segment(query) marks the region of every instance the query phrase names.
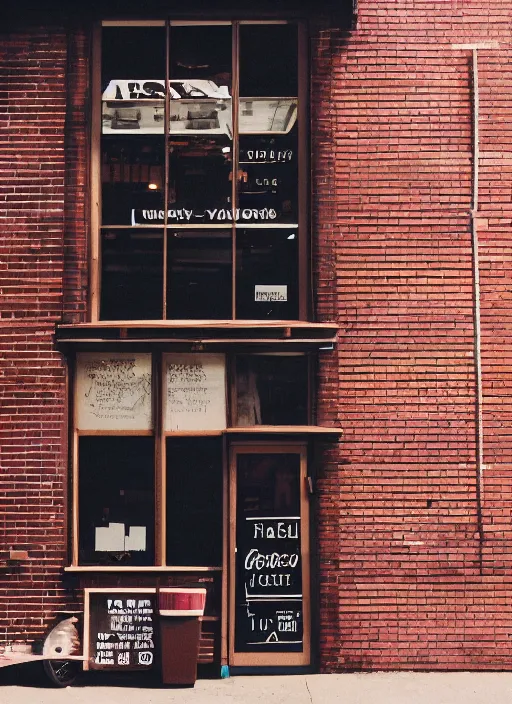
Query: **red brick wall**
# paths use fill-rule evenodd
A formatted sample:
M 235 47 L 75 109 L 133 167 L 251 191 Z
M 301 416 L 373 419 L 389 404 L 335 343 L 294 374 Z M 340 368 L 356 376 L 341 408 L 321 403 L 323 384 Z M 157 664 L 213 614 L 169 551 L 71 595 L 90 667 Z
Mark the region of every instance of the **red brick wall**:
M 344 439 L 327 449 L 318 480 L 318 547 L 320 567 L 320 660 L 322 669 L 508 668 L 512 652 L 508 636 L 512 627 L 510 562 L 512 471 L 510 328 L 512 187 L 510 34 L 512 3 L 501 0 L 359 0 L 358 25 L 351 34 L 322 31 L 312 41 L 315 266 L 318 318 L 340 323 L 340 343 L 335 353 L 320 353 L 319 421 L 342 422 Z M 52 341 L 56 322 L 84 320 L 86 304 L 88 45 L 83 31 L 47 28 L 3 35 L 0 52 L 0 140 L 0 349 L 3 361 L 0 372 L 0 533 L 0 642 L 37 637 L 55 608 L 70 601 L 60 570 L 67 560 L 65 366 Z M 473 273 L 470 216 L 472 194 L 471 51 L 452 45 L 491 41 L 499 44 L 480 48 L 480 170 L 478 226 L 481 286 L 484 460 L 480 513 L 477 491 Z M 6 561 L 10 547 L 29 550 L 29 561 L 13 566 Z
M 338 350 L 320 366 L 320 420 L 338 417 L 345 431 L 341 444 L 328 452 L 318 486 L 321 622 L 321 666 L 324 671 L 351 669 L 502 669 L 510 667 L 512 615 L 511 536 L 512 478 L 510 417 L 512 412 L 511 321 L 508 305 L 512 295 L 512 247 L 510 243 L 512 176 L 512 74 L 510 70 L 512 3 L 501 0 L 379 0 L 359 0 L 357 27 L 349 36 L 327 31 L 314 41 L 314 115 L 316 268 L 319 318 L 329 320 L 336 309 L 341 332 Z M 452 45 L 498 41 L 479 49 L 480 137 L 478 226 L 481 290 L 483 405 L 483 472 L 480 540 L 477 483 L 472 251 L 471 230 L 472 185 L 471 50 Z
M 67 480 L 66 419 L 66 374 L 62 357 L 55 349 L 53 336 L 55 325 L 66 313 L 69 318 L 84 307 L 84 209 L 85 177 L 83 109 L 86 73 L 86 46 L 80 33 L 67 37 L 63 29 L 47 27 L 2 35 L 0 47 L 0 305 L 0 646 L 37 637 L 59 605 L 69 605 L 70 598 L 63 586 L 61 570 L 67 560 L 66 495 Z M 28 550 L 29 558 L 18 563 L 8 562 L 9 549 Z M 73 81 L 73 101 L 67 101 L 70 85 L 66 77 Z M 74 285 L 63 296 L 63 282 Z

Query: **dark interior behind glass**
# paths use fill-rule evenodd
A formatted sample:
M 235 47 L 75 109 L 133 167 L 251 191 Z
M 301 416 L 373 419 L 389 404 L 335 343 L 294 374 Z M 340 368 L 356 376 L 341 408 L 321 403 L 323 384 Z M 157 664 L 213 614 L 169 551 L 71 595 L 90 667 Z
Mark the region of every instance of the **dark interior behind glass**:
M 262 425 L 306 425 L 308 421 L 308 358 L 304 355 L 236 355 L 237 426 Z
M 167 470 L 167 564 L 174 565 L 218 566 L 222 564 L 222 439 L 215 437 L 191 438 L 167 438 L 166 454 Z
M 79 446 L 79 559 L 81 564 L 111 565 L 154 565 L 154 439 L 150 437 L 87 437 L 80 437 Z M 139 531 L 129 531 L 135 527 Z

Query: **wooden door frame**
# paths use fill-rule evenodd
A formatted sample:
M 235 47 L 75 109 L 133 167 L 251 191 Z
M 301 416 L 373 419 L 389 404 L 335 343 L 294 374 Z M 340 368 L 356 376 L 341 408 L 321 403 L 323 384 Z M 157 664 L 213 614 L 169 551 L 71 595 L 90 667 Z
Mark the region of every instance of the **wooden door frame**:
M 231 666 L 257 667 L 261 666 L 300 667 L 311 665 L 311 590 L 309 506 L 307 490 L 307 468 L 308 448 L 306 442 L 264 442 L 257 444 L 250 442 L 239 441 L 231 444 L 229 460 L 229 587 L 228 592 L 229 602 L 228 606 L 229 622 L 229 662 Z M 303 652 L 274 653 L 248 652 L 235 652 L 235 627 L 236 595 L 235 591 L 236 567 L 236 493 L 237 485 L 236 476 L 238 455 L 243 454 L 296 454 L 300 456 L 300 510 L 302 577 L 303 631 Z

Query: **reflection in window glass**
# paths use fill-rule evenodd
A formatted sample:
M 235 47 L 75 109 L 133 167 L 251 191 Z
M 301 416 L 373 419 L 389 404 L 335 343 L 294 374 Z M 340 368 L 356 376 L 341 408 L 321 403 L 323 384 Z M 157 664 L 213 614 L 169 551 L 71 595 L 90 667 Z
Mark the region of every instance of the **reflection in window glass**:
M 214 566 L 222 564 L 222 442 L 220 438 L 167 438 L 167 450 L 166 454 L 167 468 L 167 564 L 174 565 Z
M 177 230 L 169 232 L 168 245 L 167 308 L 167 317 L 171 319 L 230 319 L 232 302 L 232 235 L 230 230 L 200 230 L 196 231 L 184 230 Z
M 299 219 L 298 164 L 298 27 L 297 23 L 239 24 L 239 44 L 234 48 L 232 24 L 172 24 L 168 26 L 104 26 L 101 60 L 101 226 L 122 226 L 127 231 L 102 233 L 100 318 L 105 319 L 201 318 L 224 319 L 297 319 L 298 315 L 297 237 Z M 239 106 L 233 106 L 233 51 L 238 50 Z M 164 240 L 134 233 L 150 226 L 168 229 Z M 213 226 L 229 228 L 235 223 L 237 236 L 213 231 Z M 233 134 L 233 108 L 238 113 L 238 135 Z M 168 243 L 167 261 L 162 261 L 163 242 Z M 233 153 L 238 155 L 237 174 L 233 167 Z M 187 229 L 206 225 L 205 233 Z M 232 239 L 236 241 L 236 258 L 232 250 Z M 258 233 L 249 229 L 262 226 Z
M 102 234 L 102 258 L 101 319 L 106 320 L 141 320 L 162 319 L 163 312 L 163 233 L 155 229 L 128 229 L 126 230 L 104 230 Z
M 208 80 L 213 82 L 218 86 L 225 86 L 231 90 L 232 62 L 232 29 L 230 25 L 184 25 L 180 26 L 172 25 L 170 31 L 170 80 L 185 79 L 192 84 L 194 80 Z
M 101 180 L 102 184 L 102 224 L 132 225 L 150 221 L 151 213 L 157 218 L 164 205 L 164 116 L 166 35 L 164 27 L 104 27 L 103 31 L 101 88 L 102 98 Z
M 229 139 L 225 137 L 189 137 L 177 139 L 171 136 L 169 144 L 170 155 L 169 164 L 169 224 L 225 223 L 231 219 L 231 152 Z
M 154 563 L 154 440 L 150 437 L 81 437 L 79 445 L 79 560 L 81 564 L 114 565 L 149 565 Z
M 240 135 L 240 170 L 238 186 L 240 209 L 253 211 L 252 222 L 298 223 L 298 174 L 297 131 L 295 127 L 289 135 L 273 136 Z
M 237 229 L 237 270 L 236 297 L 237 319 L 296 319 L 298 315 L 297 229 L 293 228 L 271 230 L 247 229 Z
M 237 426 L 268 425 L 304 425 L 308 423 L 308 365 L 306 356 L 286 355 L 239 355 L 236 359 L 236 397 L 237 401 L 236 422 Z
M 232 110 L 231 91 L 232 69 L 231 26 L 227 25 L 170 26 L 170 76 L 169 207 L 173 210 L 187 209 L 188 223 L 207 223 L 227 219 L 227 213 L 231 211 L 231 172 Z M 177 222 L 171 215 L 170 223 Z
M 164 224 L 164 141 L 162 137 L 147 136 L 143 137 L 102 138 L 102 224 L 128 225 L 151 224 Z
M 245 524 L 245 518 L 252 515 L 285 517 L 286 516 L 300 516 L 300 454 L 274 453 L 237 454 L 237 527 L 242 530 Z

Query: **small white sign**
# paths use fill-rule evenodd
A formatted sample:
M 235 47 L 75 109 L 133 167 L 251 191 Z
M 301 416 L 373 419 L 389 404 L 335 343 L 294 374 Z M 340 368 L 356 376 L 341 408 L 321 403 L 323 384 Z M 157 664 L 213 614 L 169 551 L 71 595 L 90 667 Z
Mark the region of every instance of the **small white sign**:
M 95 532 L 95 551 L 108 552 L 123 552 L 125 549 L 125 527 L 123 523 L 109 523 L 109 525 L 105 527 L 96 527 Z
M 287 285 L 255 285 L 255 302 L 287 302 Z
M 129 526 L 129 534 L 126 536 L 125 534 L 125 551 L 146 551 L 146 526 Z

